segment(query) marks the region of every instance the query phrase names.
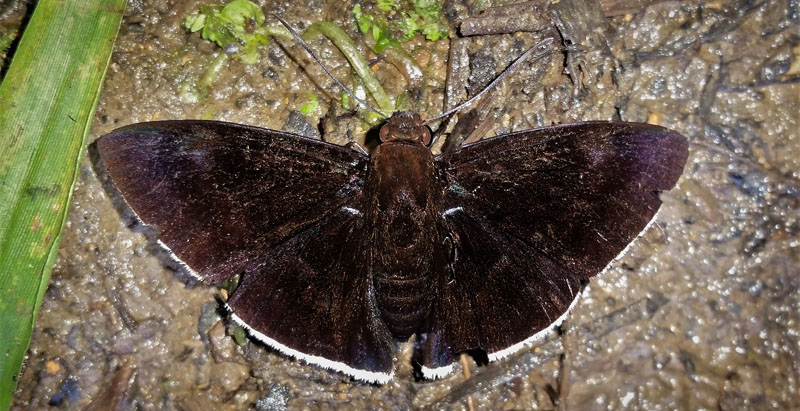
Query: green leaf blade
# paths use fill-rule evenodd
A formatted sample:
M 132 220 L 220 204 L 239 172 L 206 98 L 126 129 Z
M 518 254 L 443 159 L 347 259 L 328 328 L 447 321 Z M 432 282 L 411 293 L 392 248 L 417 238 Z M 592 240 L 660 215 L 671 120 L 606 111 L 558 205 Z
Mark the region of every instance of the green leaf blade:
M 5 337 L 0 339 L 0 409 L 6 409 L 10 404 L 20 369 L 57 250 L 81 156 L 101 85 L 125 6 L 125 0 L 89 0 L 73 1 L 41 0 L 37 5 L 0 89 L 0 227 L 0 333 Z

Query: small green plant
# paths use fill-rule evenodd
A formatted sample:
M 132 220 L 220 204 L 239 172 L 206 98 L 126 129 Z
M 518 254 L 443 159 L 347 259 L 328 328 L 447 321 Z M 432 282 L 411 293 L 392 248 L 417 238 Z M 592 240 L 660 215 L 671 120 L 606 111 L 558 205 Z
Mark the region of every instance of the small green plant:
M 308 115 L 314 112 L 319 108 L 319 104 L 318 97 L 312 93 L 308 94 L 309 101 L 302 105 L 299 110 L 302 115 Z
M 196 86 L 185 84 L 181 86 L 180 94 L 186 101 L 197 101 L 205 94 L 220 72 L 227 64 L 229 59 L 232 58 L 244 64 L 256 64 L 260 58 L 260 50 L 268 44 L 270 36 L 280 36 L 291 39 L 291 35 L 281 24 L 264 25 L 265 16 L 260 8 L 254 3 L 248 0 L 233 0 L 225 4 L 211 4 L 200 6 L 198 11 L 186 17 L 184 21 L 184 28 L 193 33 L 199 31 L 203 39 L 213 42 L 223 50 L 212 62 L 198 81 Z
M 374 52 L 379 53 L 389 46 L 409 41 L 418 34 L 423 34 L 427 40 L 434 41 L 447 37 L 449 33 L 447 27 L 440 22 L 442 15 L 442 2 L 435 0 L 377 0 L 376 7 L 381 13 L 368 13 L 363 10 L 360 4 L 356 4 L 353 8 L 353 15 L 362 34 L 370 34 L 375 41 Z
M 265 17 L 261 9 L 255 4 L 248 0 L 234 0 L 224 5 L 205 5 L 200 7 L 198 12 L 185 17 L 184 27 L 191 32 L 201 31 L 202 38 L 213 42 L 228 52 L 233 50 L 232 56 L 246 65 L 256 63 L 259 57 L 258 48 L 269 43 L 269 34 L 263 25 Z
M 234 341 L 237 345 L 241 347 L 245 347 L 247 342 L 247 338 L 246 331 L 242 326 L 237 325 L 233 331 L 233 337 Z

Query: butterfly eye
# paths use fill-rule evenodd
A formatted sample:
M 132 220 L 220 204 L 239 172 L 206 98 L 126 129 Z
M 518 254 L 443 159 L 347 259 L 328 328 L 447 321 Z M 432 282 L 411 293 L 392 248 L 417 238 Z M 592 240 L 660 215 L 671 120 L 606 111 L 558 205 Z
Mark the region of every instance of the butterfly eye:
M 389 129 L 390 128 L 385 125 L 380 129 L 379 134 L 381 142 L 385 142 L 387 141 L 391 138 L 389 134 Z
M 430 146 L 432 142 L 432 133 L 429 127 L 425 125 L 424 129 L 424 133 L 422 139 L 422 143 L 426 146 Z

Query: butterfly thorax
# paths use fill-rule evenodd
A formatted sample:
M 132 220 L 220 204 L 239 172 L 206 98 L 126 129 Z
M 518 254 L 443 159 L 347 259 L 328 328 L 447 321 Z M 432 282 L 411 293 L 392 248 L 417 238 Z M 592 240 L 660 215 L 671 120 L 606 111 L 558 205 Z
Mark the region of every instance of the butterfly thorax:
M 372 155 L 366 191 L 372 194 L 367 214 L 373 231 L 371 235 L 371 249 L 381 251 L 372 253 L 372 279 L 375 289 L 376 302 L 384 322 L 396 337 L 404 338 L 417 331 L 429 313 L 432 298 L 434 250 L 437 235 L 435 220 L 440 199 L 440 190 L 435 190 L 434 159 L 429 149 L 417 141 L 397 139 L 387 142 L 378 147 Z
M 406 112 L 400 111 L 394 113 L 385 125 L 380 130 L 380 138 L 382 142 L 386 142 L 394 140 L 407 140 L 419 142 L 426 146 L 431 145 L 431 132 L 422 120 L 419 114 L 411 112 Z

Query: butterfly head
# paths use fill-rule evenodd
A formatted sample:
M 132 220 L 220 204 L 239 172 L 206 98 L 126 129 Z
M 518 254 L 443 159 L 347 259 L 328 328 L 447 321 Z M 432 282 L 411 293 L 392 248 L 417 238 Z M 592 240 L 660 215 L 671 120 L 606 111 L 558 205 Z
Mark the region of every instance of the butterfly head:
M 432 140 L 431 131 L 417 113 L 410 112 L 398 111 L 393 114 L 380 130 L 380 138 L 382 142 L 397 140 L 410 140 L 419 142 L 426 146 L 430 145 Z

